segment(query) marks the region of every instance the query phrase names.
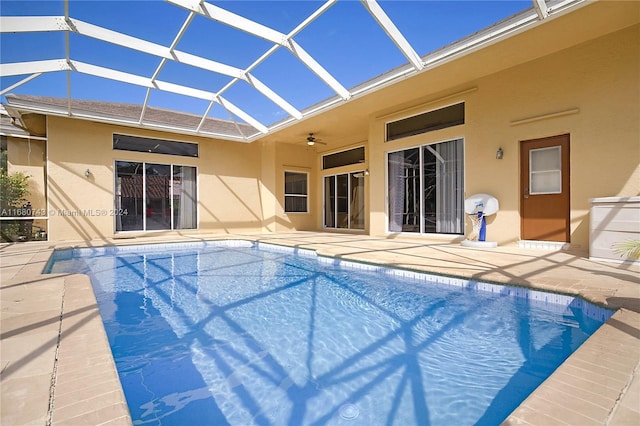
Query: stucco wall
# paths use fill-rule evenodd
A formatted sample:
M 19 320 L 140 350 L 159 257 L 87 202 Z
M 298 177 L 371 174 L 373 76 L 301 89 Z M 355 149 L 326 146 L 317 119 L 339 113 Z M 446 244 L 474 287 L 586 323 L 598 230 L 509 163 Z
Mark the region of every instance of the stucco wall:
M 8 161 L 7 168 L 9 173 L 21 172 L 29 176 L 28 185 L 29 194 L 26 198 L 31 204 L 35 212 L 40 216 L 46 216 L 45 179 L 46 145 L 44 140 L 8 137 L 7 140 L 7 157 Z
M 461 137 L 465 138 L 465 166 L 466 194 L 490 193 L 499 199 L 501 211 L 489 221 L 487 238 L 502 244 L 512 244 L 520 239 L 520 218 L 519 151 L 520 141 L 562 134 L 570 133 L 571 177 L 571 242 L 574 247 L 589 247 L 588 220 L 589 198 L 608 196 L 632 196 L 640 193 L 640 144 L 638 140 L 640 129 L 640 54 L 638 46 L 640 27 L 638 25 L 483 78 L 467 82 L 451 79 L 449 87 L 440 85 L 434 102 L 424 102 L 409 109 L 403 104 L 402 113 L 387 113 L 372 120 L 370 128 L 371 152 L 371 177 L 372 235 L 386 234 L 386 192 L 376 190 L 385 187 L 384 173 L 386 153 L 393 150 Z M 466 102 L 466 121 L 463 125 L 384 143 L 384 123 L 448 105 L 461 101 Z M 504 151 L 504 158 L 498 161 L 494 155 L 500 146 Z M 429 89 L 416 84 L 416 94 Z
M 28 194 L 25 199 L 31 204 L 32 210 L 31 215 L 35 217 L 47 217 L 46 190 L 46 170 L 45 166 L 46 160 L 46 144 L 45 140 L 9 137 L 7 139 L 7 169 L 10 174 L 20 172 L 29 177 L 28 181 Z M 39 230 L 47 231 L 47 219 L 35 219 L 33 223 L 34 227 L 34 231 Z
M 190 232 L 222 232 L 304 230 L 322 230 L 322 175 L 361 169 L 361 164 L 323 173 L 321 169 L 321 154 L 364 144 L 369 175 L 366 179 L 367 232 L 373 235 L 387 235 L 386 176 L 386 152 L 457 138 L 465 139 L 465 187 L 467 196 L 480 192 L 492 194 L 499 199 L 501 211 L 489 221 L 487 238 L 502 245 L 515 244 L 520 237 L 519 141 L 563 134 L 570 134 L 571 172 L 571 244 L 587 249 L 589 243 L 588 218 L 590 198 L 612 196 L 634 196 L 640 194 L 640 52 L 637 41 L 640 37 L 640 25 L 625 29 L 496 73 L 486 75 L 462 72 L 464 67 L 482 66 L 472 55 L 404 82 L 399 90 L 413 97 L 374 95 L 384 98 L 384 105 L 369 117 L 368 141 L 346 140 L 338 147 L 308 149 L 306 145 L 269 139 L 247 144 L 174 135 L 56 117 L 48 117 L 48 167 L 49 209 L 55 213 L 50 220 L 50 238 L 54 241 L 114 237 L 114 220 L 112 216 L 85 216 L 82 211 L 113 210 L 114 160 L 144 161 L 198 166 L 199 230 Z M 466 124 L 384 143 L 384 130 L 386 122 L 446 106 L 461 101 L 466 103 Z M 200 143 L 200 155 L 198 159 L 112 150 L 112 133 L 118 133 Z M 309 214 L 284 214 L 284 170 L 309 171 Z M 498 146 L 504 149 L 504 160 L 494 159 Z M 344 115 L 343 127 L 353 126 L 355 122 Z M 83 176 L 86 169 L 91 171 L 89 178 Z M 307 132 L 310 123 L 301 123 Z
M 114 237 L 114 218 L 110 213 L 114 206 L 114 161 L 125 160 L 198 166 L 199 220 L 199 231 L 208 232 L 228 232 L 261 231 L 263 223 L 265 193 L 261 191 L 261 179 L 262 167 L 259 146 L 239 143 L 183 137 L 175 135 L 124 128 L 103 124 L 50 116 L 48 128 L 48 141 L 49 153 L 48 174 L 50 213 L 50 238 L 57 241 Z M 152 137 L 161 139 L 194 142 L 199 143 L 199 158 L 120 151 L 112 150 L 113 133 Z M 107 211 L 108 215 L 97 215 L 97 211 Z M 90 169 L 90 177 L 85 177 L 86 169 Z M 186 230 L 182 233 L 198 232 Z
M 274 164 L 275 179 L 274 184 L 277 203 L 276 224 L 275 230 L 279 231 L 298 230 L 315 230 L 317 226 L 315 220 L 318 216 L 321 209 L 317 207 L 320 192 L 317 192 L 318 172 L 317 166 L 315 162 L 316 158 L 316 150 L 303 144 L 279 144 L 277 147 L 277 153 Z M 296 172 L 303 172 L 308 174 L 308 187 L 309 195 L 307 201 L 308 209 L 308 213 L 285 213 L 284 208 L 284 175 L 285 171 Z

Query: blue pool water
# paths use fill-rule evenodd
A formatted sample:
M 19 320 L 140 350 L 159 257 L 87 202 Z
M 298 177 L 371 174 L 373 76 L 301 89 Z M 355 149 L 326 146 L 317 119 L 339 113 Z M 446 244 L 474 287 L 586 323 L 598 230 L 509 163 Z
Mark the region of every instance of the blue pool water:
M 516 407 L 613 313 L 572 297 L 315 257 L 312 253 L 243 242 L 208 243 L 55 251 L 48 269 L 50 273 L 71 272 L 90 275 L 134 424 L 181 425 L 450 425 L 499 424 Z

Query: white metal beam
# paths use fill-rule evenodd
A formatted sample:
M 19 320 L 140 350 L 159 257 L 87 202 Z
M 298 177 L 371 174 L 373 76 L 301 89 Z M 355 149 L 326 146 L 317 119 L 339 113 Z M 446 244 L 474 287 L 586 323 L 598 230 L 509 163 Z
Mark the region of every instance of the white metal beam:
M 38 32 L 62 31 L 67 29 L 67 25 L 62 16 L 2 16 L 0 19 L 0 33 Z
M 237 78 L 243 78 L 244 74 L 243 70 L 238 68 L 179 51 L 172 51 L 172 47 L 168 47 L 127 35 L 75 19 L 70 18 L 67 22 L 63 16 L 53 16 L 49 17 L 0 17 L 0 32 L 30 32 L 53 31 L 72 31 L 78 34 L 93 38 L 138 51 L 193 66 L 213 72 Z
M 347 89 L 345 88 L 327 71 L 309 54 L 299 45 L 292 39 L 291 39 L 288 46 L 287 46 L 294 55 L 299 59 L 313 72 L 338 94 L 343 100 L 348 100 L 351 95 Z
M 263 133 L 267 133 L 267 128 L 261 123 L 227 100 L 214 93 L 171 83 L 162 81 L 153 81 L 149 78 L 122 72 L 107 68 L 97 66 L 76 61 L 71 61 L 72 67 L 79 72 L 86 74 L 149 88 L 157 88 L 164 91 L 210 101 L 214 100 L 222 105 L 227 109 Z
M 263 83 L 256 77 L 250 74 L 247 74 L 247 82 L 253 86 L 257 90 L 265 96 L 271 100 L 292 116 L 298 119 L 302 118 L 301 112 L 291 105 L 285 100 Z
M 38 77 L 44 73 L 41 72 L 37 72 L 39 73 L 32 74 L 31 76 L 27 77 L 16 83 L 0 91 L 0 96 L 1 96 L 26 83 Z
M 0 63 L 0 77 L 5 77 L 19 75 L 24 75 L 36 73 L 42 73 L 58 71 L 65 71 L 71 69 L 65 59 L 55 59 L 53 60 L 36 61 L 13 63 Z
M 326 12 L 329 8 L 335 4 L 339 0 L 328 0 L 319 7 L 319 8 L 303 21 L 286 36 L 287 39 L 291 39 L 319 17 L 321 15 Z
M 155 43 L 150 42 L 80 21 L 71 18 L 73 26 L 78 34 L 84 35 L 124 47 L 140 51 L 149 54 L 170 60 L 173 60 L 213 72 L 238 78 L 243 76 L 243 71 L 238 68 L 179 51 L 175 51 L 170 47 L 163 46 Z
M 284 34 L 256 22 L 233 13 L 204 1 L 182 0 L 167 0 L 168 2 L 205 16 L 211 19 L 272 42 L 278 44 L 283 44 L 285 38 Z
M 547 18 L 549 14 L 549 10 L 546 4 L 545 0 L 532 0 L 534 8 L 540 20 Z
M 385 32 L 387 34 L 417 71 L 423 69 L 424 65 L 421 58 L 413 48 L 393 22 L 375 0 L 361 0 L 361 2 Z
M 204 1 L 188 0 L 166 0 L 169 2 L 200 14 L 210 19 L 214 20 L 282 46 L 286 47 L 341 97 L 346 100 L 350 97 L 349 92 L 328 72 L 310 55 L 299 45 L 285 34 L 272 29 L 243 17 L 227 11 L 217 6 L 212 5 Z
M 267 127 L 262 124 L 249 115 L 229 101 L 219 96 L 218 95 L 217 100 L 227 111 L 232 113 L 251 125 L 265 135 L 268 131 Z

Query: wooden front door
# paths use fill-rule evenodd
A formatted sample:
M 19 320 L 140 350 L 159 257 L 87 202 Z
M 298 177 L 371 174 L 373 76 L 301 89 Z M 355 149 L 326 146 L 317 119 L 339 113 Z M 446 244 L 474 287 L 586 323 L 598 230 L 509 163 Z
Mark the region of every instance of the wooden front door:
M 521 239 L 526 240 L 552 241 L 559 242 L 570 242 L 569 153 L 569 135 L 562 135 L 547 138 L 525 141 L 521 141 L 520 151 L 521 189 Z

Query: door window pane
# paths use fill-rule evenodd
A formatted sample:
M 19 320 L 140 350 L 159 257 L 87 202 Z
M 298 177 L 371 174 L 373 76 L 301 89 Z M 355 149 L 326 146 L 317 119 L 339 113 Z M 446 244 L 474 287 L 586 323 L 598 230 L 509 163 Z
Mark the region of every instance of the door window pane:
M 556 194 L 562 192 L 561 154 L 561 146 L 547 148 L 535 149 L 530 150 L 530 194 L 534 195 L 545 194 Z
M 121 215 L 116 215 L 116 231 L 128 231 L 143 230 L 144 225 L 143 221 L 144 201 L 143 196 L 144 192 L 143 179 L 143 163 L 120 161 L 116 161 L 115 168 L 115 207 L 116 211 L 126 213 Z
M 146 207 L 145 211 L 146 219 L 146 230 L 167 230 L 171 229 L 171 203 L 170 188 L 171 166 L 159 164 L 151 164 L 147 163 L 145 168 L 146 176 L 145 182 L 146 184 Z

